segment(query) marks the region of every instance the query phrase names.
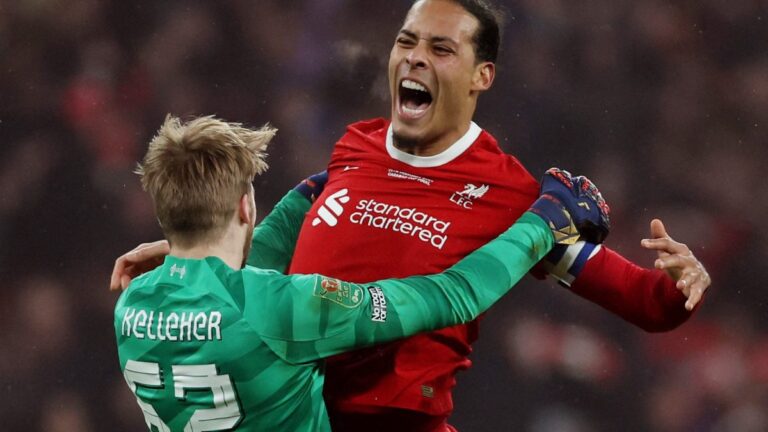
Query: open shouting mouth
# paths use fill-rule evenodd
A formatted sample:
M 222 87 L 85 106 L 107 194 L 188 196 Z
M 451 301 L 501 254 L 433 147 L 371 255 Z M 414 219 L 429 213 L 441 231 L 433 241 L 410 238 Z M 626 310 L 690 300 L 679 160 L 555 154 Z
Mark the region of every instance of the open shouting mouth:
M 423 116 L 432 104 L 433 98 L 429 89 L 423 84 L 411 79 L 405 79 L 401 80 L 398 90 L 398 109 L 400 116 L 409 119 L 417 119 Z

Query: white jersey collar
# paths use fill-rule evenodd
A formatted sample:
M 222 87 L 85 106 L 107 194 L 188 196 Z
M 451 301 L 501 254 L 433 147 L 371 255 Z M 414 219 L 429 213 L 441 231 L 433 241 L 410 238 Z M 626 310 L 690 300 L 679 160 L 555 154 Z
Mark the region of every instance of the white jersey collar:
M 470 121 L 470 126 L 467 132 L 457 141 L 442 152 L 438 154 L 430 156 L 416 156 L 402 151 L 396 148 L 393 143 L 393 131 L 391 123 L 388 128 L 386 138 L 386 148 L 388 153 L 392 158 L 414 167 L 435 167 L 440 166 L 452 161 L 459 156 L 472 145 L 479 136 L 482 130 L 476 123 Z

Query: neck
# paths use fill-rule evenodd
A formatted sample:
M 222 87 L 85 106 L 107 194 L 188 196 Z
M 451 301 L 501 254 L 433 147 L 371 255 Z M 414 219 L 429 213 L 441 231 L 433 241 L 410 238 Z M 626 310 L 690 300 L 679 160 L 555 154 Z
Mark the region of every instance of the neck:
M 453 117 L 458 119 L 453 126 L 433 137 L 427 137 L 412 139 L 395 134 L 393 137 L 393 145 L 399 150 L 420 157 L 425 157 L 437 155 L 445 151 L 458 141 L 468 131 L 474 115 L 477 101 L 476 96 L 472 96 L 468 104 L 459 109 Z M 393 118 L 397 113 L 392 113 Z
M 245 239 L 242 234 L 239 234 L 230 229 L 226 234 L 217 240 L 209 241 L 204 241 L 189 247 L 184 247 L 176 246 L 171 242 L 170 255 L 180 258 L 195 259 L 202 259 L 213 256 L 219 258 L 231 268 L 237 270 L 241 269 L 245 259 L 243 246 Z
M 424 141 L 409 139 L 405 137 L 393 136 L 393 144 L 397 149 L 410 154 L 423 157 L 432 156 L 442 153 L 449 148 L 455 143 L 466 133 L 469 128 L 469 122 L 465 127 L 458 129 L 452 130 L 439 136 L 434 139 Z
M 471 121 L 467 121 L 463 126 L 448 131 L 432 139 L 425 140 L 411 139 L 393 134 L 393 146 L 399 150 L 412 155 L 422 157 L 434 156 L 442 153 L 452 146 L 468 132 Z

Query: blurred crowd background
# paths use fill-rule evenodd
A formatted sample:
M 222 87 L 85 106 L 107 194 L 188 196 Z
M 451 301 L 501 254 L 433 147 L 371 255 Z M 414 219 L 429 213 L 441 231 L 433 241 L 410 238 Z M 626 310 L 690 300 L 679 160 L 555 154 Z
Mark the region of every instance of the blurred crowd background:
M 768 309 L 765 282 L 768 278 L 768 199 L 765 171 L 768 161 L 768 2 L 761 0 L 583 0 L 505 0 L 507 23 L 494 89 L 481 97 L 476 122 L 492 134 L 536 176 L 554 164 L 591 177 L 601 188 L 613 210 L 614 229 L 606 244 L 641 264 L 651 266 L 655 255 L 639 248 L 652 218 L 661 217 L 673 237 L 688 244 L 706 265 L 714 282 L 699 312 L 681 328 L 665 334 L 647 334 L 552 283 L 527 279 L 486 316 L 473 358 L 476 366 L 459 376 L 453 423 L 463 431 L 582 432 L 594 431 L 717 432 L 768 432 Z M 270 170 L 257 181 L 258 204 L 263 216 L 294 183 L 325 166 L 333 146 L 349 122 L 389 114 L 385 61 L 410 0 L 245 0 L 199 1 L 0 0 L 0 402 L 0 429 L 11 431 L 138 431 L 144 427 L 140 412 L 119 371 L 111 319 L 116 295 L 107 290 L 113 259 L 139 243 L 161 238 L 149 201 L 132 171 L 167 112 L 183 116 L 210 114 L 256 127 L 268 121 L 280 130 L 269 154 Z

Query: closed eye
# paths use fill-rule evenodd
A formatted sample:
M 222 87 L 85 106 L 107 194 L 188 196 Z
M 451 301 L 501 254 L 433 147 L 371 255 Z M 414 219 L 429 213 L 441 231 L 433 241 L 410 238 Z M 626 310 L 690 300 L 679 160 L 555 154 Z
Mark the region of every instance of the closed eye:
M 397 37 L 396 42 L 399 46 L 404 47 L 412 47 L 416 45 L 416 42 L 412 39 L 405 37 Z
M 454 50 L 449 47 L 440 45 L 438 45 L 433 47 L 433 50 L 439 55 L 446 55 L 453 54 Z

